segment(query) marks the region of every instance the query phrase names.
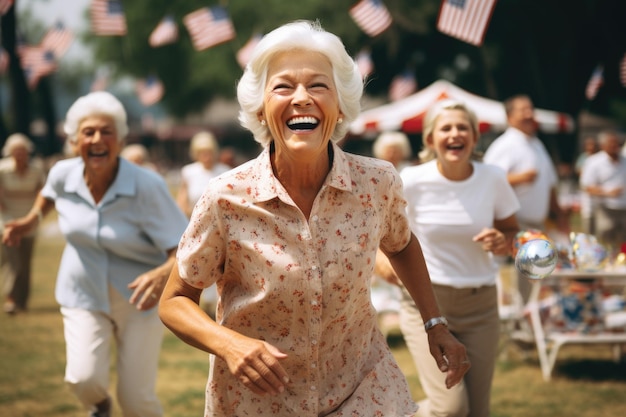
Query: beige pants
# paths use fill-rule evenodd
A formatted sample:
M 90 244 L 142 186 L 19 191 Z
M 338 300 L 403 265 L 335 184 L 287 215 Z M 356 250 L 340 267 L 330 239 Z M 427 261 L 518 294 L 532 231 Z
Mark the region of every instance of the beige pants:
M 110 287 L 109 291 L 111 314 L 81 309 L 62 307 L 67 360 L 65 380 L 80 401 L 89 409 L 108 398 L 109 373 L 112 342 L 116 342 L 117 397 L 124 417 L 162 417 L 163 412 L 155 390 L 159 354 L 164 330 L 155 307 L 147 312 L 140 312 L 115 290 Z
M 427 335 L 424 329 L 421 315 L 407 292 L 403 291 L 400 315 L 400 326 L 416 366 L 421 385 L 427 398 L 419 402 L 420 408 L 415 416 L 432 417 L 488 417 L 490 413 L 490 404 L 491 388 L 496 359 L 500 328 L 497 301 L 497 290 L 495 286 L 461 289 L 445 286 L 433 285 L 442 314 L 448 319 L 450 330 L 459 341 L 465 345 L 472 366 L 461 383 L 450 389 L 445 388 L 445 380 L 446 374 L 441 372 L 430 352 Z

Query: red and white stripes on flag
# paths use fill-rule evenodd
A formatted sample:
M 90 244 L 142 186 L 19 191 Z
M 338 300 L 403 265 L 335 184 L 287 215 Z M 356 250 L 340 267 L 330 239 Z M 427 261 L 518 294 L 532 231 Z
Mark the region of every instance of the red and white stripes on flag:
M 381 0 L 362 0 L 350 8 L 349 13 L 357 25 L 367 34 L 371 37 L 374 37 L 383 32 L 392 24 L 393 20 L 389 12 Z
M 41 78 L 48 75 L 57 69 L 57 65 L 52 52 L 45 50 L 39 46 L 32 46 L 22 45 L 18 47 L 18 55 L 20 60 L 20 64 L 23 70 L 29 88 L 34 89 Z
M 164 94 L 164 87 L 161 81 L 154 76 L 150 76 L 145 79 L 138 81 L 136 87 L 136 91 L 139 101 L 145 106 L 150 106 L 159 102 Z
M 0 15 L 3 15 L 7 13 L 13 5 L 14 4 L 14 0 L 0 0 Z
M 194 48 L 199 51 L 209 48 L 218 44 L 232 40 L 235 36 L 235 30 L 228 14 L 225 9 L 219 6 L 212 6 L 199 9 L 187 15 L 182 19 L 190 34 Z
M 151 33 L 149 38 L 149 42 L 150 46 L 154 47 L 158 47 L 164 45 L 173 43 L 177 41 L 178 37 L 178 28 L 173 17 L 169 15 L 164 17 Z
M 41 41 L 40 45 L 44 50 L 51 51 L 53 54 L 55 59 L 58 60 L 66 53 L 74 39 L 73 33 L 68 29 L 61 22 L 57 22 L 44 36 Z
M 417 90 L 417 83 L 415 78 L 415 74 L 409 70 L 405 70 L 404 72 L 394 77 L 390 86 L 389 93 L 389 100 L 393 102 L 401 99 L 407 97 Z
M 585 97 L 589 100 L 593 100 L 596 96 L 600 88 L 603 84 L 604 80 L 603 71 L 603 65 L 598 65 L 594 70 L 589 80 L 585 90 Z
M 442 0 L 437 23 L 437 29 L 443 33 L 479 47 L 483 42 L 485 33 L 495 5 L 496 0 Z
M 92 0 L 90 12 L 91 16 L 92 30 L 96 35 L 105 36 L 124 36 L 127 32 L 127 28 L 126 19 L 122 7 L 121 0 Z
M 251 36 L 251 37 L 242 48 L 237 51 L 236 57 L 237 61 L 242 68 L 245 68 L 251 57 L 253 51 L 262 38 L 262 34 L 257 33 Z

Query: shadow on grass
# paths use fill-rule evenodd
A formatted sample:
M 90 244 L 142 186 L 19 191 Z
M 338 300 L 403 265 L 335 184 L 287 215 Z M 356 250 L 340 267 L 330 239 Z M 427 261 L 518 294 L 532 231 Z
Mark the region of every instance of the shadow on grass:
M 626 362 L 622 361 L 617 363 L 610 360 L 599 360 L 569 360 L 558 363 L 554 371 L 553 376 L 557 378 L 564 378 L 574 380 L 607 381 L 617 381 L 626 382 Z

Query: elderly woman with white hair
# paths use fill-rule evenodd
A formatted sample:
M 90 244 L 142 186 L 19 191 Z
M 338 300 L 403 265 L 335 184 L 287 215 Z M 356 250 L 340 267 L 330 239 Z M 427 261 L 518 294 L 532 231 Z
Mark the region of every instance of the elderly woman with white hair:
M 314 23 L 299 21 L 281 26 L 261 39 L 237 87 L 241 122 L 264 148 L 258 157 L 212 180 L 198 203 L 179 245 L 176 264 L 165 288 L 159 310 L 163 322 L 184 341 L 212 355 L 204 416 L 276 415 L 305 417 L 334 416 L 411 416 L 416 410 L 406 381 L 377 325 L 376 312 L 370 301 L 370 279 L 379 245 L 418 304 L 429 329 L 431 351 L 451 387 L 460 381 L 469 367 L 463 346 L 451 335 L 440 315 L 418 241 L 409 230 L 399 175 L 388 162 L 343 152 L 337 144 L 359 112 L 363 83 L 357 67 L 339 38 Z M 202 289 L 216 284 L 219 295 L 216 320 L 211 319 L 198 305 Z
M 188 220 L 177 206 L 161 176 L 118 157 L 127 133 L 126 113 L 121 103 L 108 92 L 94 92 L 80 98 L 68 109 L 64 129 L 77 152 L 77 157 L 59 161 L 51 169 L 45 184 L 28 214 L 5 225 L 3 243 L 16 246 L 24 236 L 39 224 L 43 216 L 56 208 L 60 228 L 67 242 L 60 263 L 55 294 L 62 312 L 67 350 L 65 380 L 93 417 L 110 416 L 111 404 L 108 388 L 111 347 L 116 343 L 117 397 L 124 416 L 159 417 L 164 414 L 155 392 L 158 360 L 163 332 L 156 308 L 165 283 L 174 263 L 177 244 Z
M 372 148 L 372 152 L 374 157 L 388 161 L 393 164 L 397 171 L 401 171 L 405 167 L 409 165 L 409 161 L 412 156 L 412 150 L 409 138 L 405 133 L 397 131 L 388 131 L 380 134 L 375 141 Z
M 2 150 L 4 159 L 0 165 L 0 226 L 7 222 L 27 214 L 44 184 L 46 178 L 43 166 L 30 157 L 35 147 L 25 134 L 15 133 L 8 137 Z M 36 235 L 36 230 L 34 229 L 23 237 L 22 244 L 18 247 L 2 245 L 2 252 L 0 256 L 0 271 L 3 283 L 2 287 L 5 300 L 3 308 L 5 313 L 12 314 L 27 311 L 31 281 L 31 267 Z

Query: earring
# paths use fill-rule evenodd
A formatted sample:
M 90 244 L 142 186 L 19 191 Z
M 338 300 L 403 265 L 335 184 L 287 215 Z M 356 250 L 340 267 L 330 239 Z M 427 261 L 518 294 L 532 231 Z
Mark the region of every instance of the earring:
M 265 126 L 266 124 L 265 118 L 264 120 L 263 118 L 260 122 L 262 126 Z
M 342 124 L 343 122 L 343 118 L 339 117 L 337 121 L 338 124 Z

